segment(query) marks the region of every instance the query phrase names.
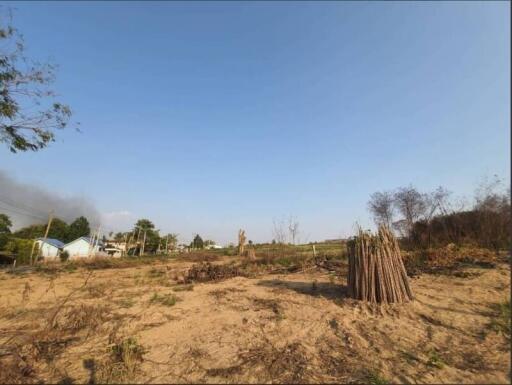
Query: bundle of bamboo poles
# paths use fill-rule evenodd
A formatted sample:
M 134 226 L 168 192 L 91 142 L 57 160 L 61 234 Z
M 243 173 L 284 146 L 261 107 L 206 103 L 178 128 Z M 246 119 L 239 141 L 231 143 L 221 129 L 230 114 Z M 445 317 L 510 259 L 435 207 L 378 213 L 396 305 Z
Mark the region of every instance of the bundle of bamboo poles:
M 407 274 L 401 257 L 398 242 L 389 229 L 384 226 L 380 226 L 376 235 L 359 230 L 358 235 L 348 243 L 349 264 L 348 279 L 348 296 L 357 299 L 377 303 L 385 303 L 406 302 L 413 299 L 413 295 L 409 285 Z

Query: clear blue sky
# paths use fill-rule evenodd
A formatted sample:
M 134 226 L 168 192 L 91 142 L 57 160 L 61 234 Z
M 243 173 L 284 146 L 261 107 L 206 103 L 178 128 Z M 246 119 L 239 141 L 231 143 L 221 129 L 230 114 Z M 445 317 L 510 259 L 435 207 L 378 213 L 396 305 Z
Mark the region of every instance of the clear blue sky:
M 60 64 L 56 89 L 72 107 L 84 133 L 66 129 L 48 149 L 35 153 L 12 154 L 0 147 L 0 167 L 19 181 L 36 184 L 64 194 L 86 196 L 108 217 L 108 225 L 126 229 L 137 217 L 148 217 L 163 231 L 178 232 L 185 241 L 195 232 L 223 243 L 235 240 L 238 227 L 246 228 L 249 240 L 271 240 L 272 218 L 292 214 L 300 219 L 303 241 L 350 235 L 355 222 L 371 224 L 365 203 L 372 192 L 412 184 L 425 192 L 442 184 L 456 194 L 470 197 L 481 176 L 495 174 L 510 179 L 510 4 L 506 2 L 483 3 L 473 2 L 282 2 L 152 2 L 2 3 L 16 8 L 13 21 L 25 36 L 29 56 Z

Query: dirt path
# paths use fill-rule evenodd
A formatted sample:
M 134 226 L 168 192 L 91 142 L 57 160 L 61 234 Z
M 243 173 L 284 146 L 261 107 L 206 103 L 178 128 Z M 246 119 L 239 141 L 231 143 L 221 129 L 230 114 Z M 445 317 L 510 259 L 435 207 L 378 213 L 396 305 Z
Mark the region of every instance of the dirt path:
M 30 373 L 19 375 L 22 382 L 40 379 L 46 382 L 71 381 L 83 383 L 93 379 L 99 382 L 222 383 L 231 382 L 354 382 L 489 383 L 508 383 L 510 350 L 505 337 L 490 328 L 496 315 L 493 306 L 508 299 L 510 291 L 510 274 L 508 266 L 502 265 L 495 269 L 467 269 L 464 277 L 424 275 L 411 281 L 416 300 L 406 305 L 371 307 L 344 297 L 345 280 L 317 271 L 284 275 L 267 275 L 256 278 L 237 277 L 222 282 L 177 286 L 169 278 L 185 265 L 171 265 L 66 273 L 54 278 L 33 274 L 17 277 L 0 272 L 0 346 L 16 346 L 26 357 L 21 361 L 12 361 L 4 348 L 3 368 L 30 366 Z M 51 332 L 40 333 L 58 309 Z

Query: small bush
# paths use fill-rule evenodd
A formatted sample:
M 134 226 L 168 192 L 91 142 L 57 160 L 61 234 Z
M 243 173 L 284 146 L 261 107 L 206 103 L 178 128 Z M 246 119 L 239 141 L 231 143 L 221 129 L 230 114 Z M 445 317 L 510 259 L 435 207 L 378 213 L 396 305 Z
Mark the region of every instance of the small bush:
M 153 268 L 149 270 L 147 274 L 150 278 L 159 278 L 165 275 L 166 274 L 165 271 L 159 269 Z
M 390 383 L 389 380 L 384 377 L 379 373 L 376 371 L 369 371 L 368 376 L 367 374 L 368 383 L 372 385 L 385 385 Z
M 440 369 L 444 367 L 445 363 L 436 350 L 430 350 L 428 354 L 428 358 L 427 365 L 430 366 Z
M 15 255 L 16 259 L 16 263 L 18 266 L 24 264 L 30 264 L 30 257 L 32 250 L 33 244 L 33 240 L 28 239 L 14 238 L 10 238 L 10 239 L 5 246 L 4 250 L 9 254 Z M 35 246 L 33 255 L 36 256 L 37 254 L 37 245 Z
M 173 291 L 177 292 L 182 291 L 192 291 L 194 287 L 194 285 L 192 284 L 186 284 L 184 285 L 179 285 L 174 287 L 173 290 Z
M 69 255 L 68 251 L 65 250 L 63 251 L 59 254 L 59 257 L 61 262 L 65 262 L 68 261 L 69 257 Z
M 495 316 L 494 317 L 489 325 L 490 328 L 497 333 L 502 333 L 509 342 L 511 338 L 511 301 L 507 300 L 506 302 L 494 304 L 492 307 L 495 312 Z
M 143 358 L 145 351 L 143 347 L 139 344 L 135 338 L 131 337 L 114 343 L 107 349 L 110 354 L 109 359 L 102 363 L 99 368 L 97 382 L 100 383 L 127 383 L 131 381 L 136 373 L 139 365 Z
M 155 304 L 153 303 L 158 303 L 164 306 L 166 306 L 170 307 L 175 305 L 178 300 L 176 296 L 172 294 L 168 294 L 164 295 L 161 296 L 156 293 L 154 293 L 152 297 L 150 299 L 150 303 Z
M 138 343 L 136 339 L 132 337 L 129 337 L 119 342 L 114 344 L 110 348 L 111 354 L 115 361 L 127 363 L 130 361 L 136 360 L 141 361 L 142 357 L 145 352 L 142 346 Z

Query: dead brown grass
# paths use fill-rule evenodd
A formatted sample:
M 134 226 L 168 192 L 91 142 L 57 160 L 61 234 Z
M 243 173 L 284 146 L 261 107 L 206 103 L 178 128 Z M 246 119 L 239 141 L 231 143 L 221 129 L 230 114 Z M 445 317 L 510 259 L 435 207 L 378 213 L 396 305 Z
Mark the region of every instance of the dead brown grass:
M 19 383 L 66 382 L 83 383 L 206 383 L 231 382 L 254 383 L 270 382 L 283 383 L 500 383 L 508 381 L 510 349 L 506 326 L 510 321 L 510 305 L 503 305 L 509 288 L 510 270 L 500 265 L 490 269 L 475 265 L 461 266 L 461 276 L 424 273 L 410 282 L 418 299 L 406 305 L 372 307 L 345 297 L 344 265 L 332 273 L 328 263 L 305 271 L 270 273 L 275 268 L 287 267 L 284 260 L 278 265 L 264 266 L 255 278 L 230 273 L 203 277 L 204 281 L 176 286 L 170 276 L 182 270 L 185 276 L 192 264 L 176 260 L 165 265 L 135 266 L 123 271 L 108 269 L 84 270 L 51 276 L 29 273 L 22 276 L 0 273 L 0 317 L 0 382 Z M 168 289 L 157 286 L 162 278 L 174 285 Z M 231 272 L 234 266 L 218 262 L 222 270 Z M 172 299 L 174 288 L 178 288 L 179 302 Z M 141 278 L 134 286 L 134 277 Z

